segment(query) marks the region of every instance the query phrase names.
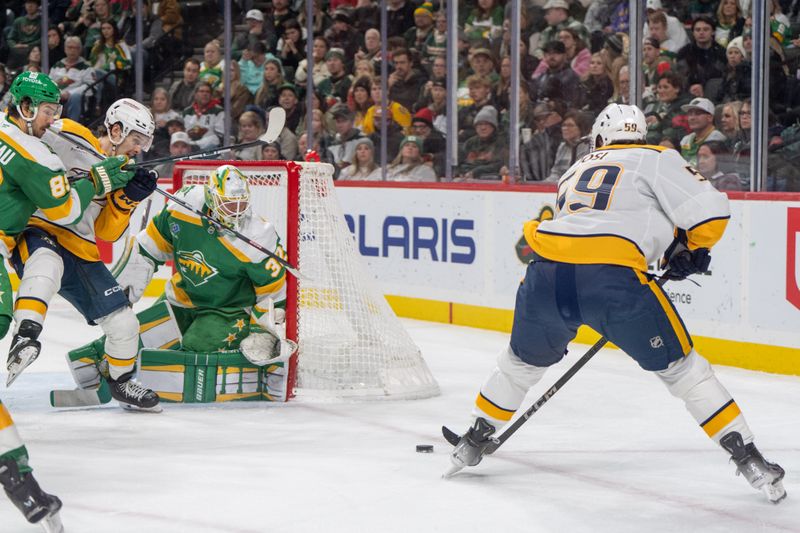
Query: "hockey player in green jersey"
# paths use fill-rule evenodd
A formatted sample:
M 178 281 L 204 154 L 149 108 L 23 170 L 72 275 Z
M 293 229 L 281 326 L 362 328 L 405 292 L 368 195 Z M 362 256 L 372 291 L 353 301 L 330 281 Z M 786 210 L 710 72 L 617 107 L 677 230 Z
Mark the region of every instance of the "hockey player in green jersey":
M 72 185 L 66 180 L 64 167 L 61 162 L 40 139 L 61 113 L 60 94 L 57 87 L 47 76 L 33 72 L 23 72 L 14 81 L 9 90 L 12 96 L 12 102 L 6 115 L 0 115 L 0 255 L 7 260 L 16 246 L 16 237 L 24 228 L 30 217 L 38 207 L 46 219 L 63 223 L 78 222 L 94 195 L 123 187 L 133 175 L 133 171 L 126 168 L 127 158 L 116 158 L 94 165 L 90 171 L 91 180 L 83 180 Z M 0 407 L 0 481 L 9 497 L 30 522 L 56 522 L 61 503 L 57 498 L 42 492 L 31 473 L 27 452 L 5 408 Z M 12 296 L 4 261 L 0 260 L 0 338 L 7 333 L 12 318 Z M 22 351 L 16 364 L 22 364 L 31 355 Z
M 216 227 L 190 210 L 170 201 L 130 243 L 114 271 L 121 286 L 125 287 L 132 302 L 138 301 L 158 266 L 169 260 L 174 262 L 177 271 L 167 284 L 163 300 L 139 314 L 142 354 L 140 381 L 157 390 L 162 399 L 173 401 L 208 401 L 234 399 L 285 399 L 285 382 L 274 377 L 285 377 L 283 366 L 294 347 L 284 339 L 276 326 L 283 323 L 286 275 L 282 264 L 239 239 L 234 234 Z M 185 186 L 175 195 L 193 208 L 206 213 L 227 227 L 235 229 L 283 258 L 284 253 L 273 225 L 250 212 L 250 193 L 246 177 L 234 166 L 224 165 L 212 172 L 207 185 Z M 201 356 L 205 367 L 234 367 L 240 372 L 258 374 L 258 379 L 236 385 L 238 393 L 227 394 L 223 387 L 214 394 L 206 389 L 199 396 L 187 393 L 192 387 L 188 367 Z M 95 361 L 99 360 L 101 344 L 96 342 L 69 353 L 70 365 L 80 386 L 89 388 L 96 379 Z M 176 365 L 186 378 L 169 375 Z M 148 358 L 159 361 L 159 365 L 148 365 Z M 148 366 L 158 366 L 158 371 L 148 371 Z M 239 354 L 240 345 L 246 359 Z M 159 351 L 150 348 L 172 348 Z
M 56 293 L 68 300 L 84 317 L 89 324 L 99 325 L 107 335 L 103 354 L 107 365 L 107 379 L 112 397 L 128 408 L 159 411 L 157 395 L 132 379 L 138 351 L 138 322 L 123 291 L 100 258 L 95 241 L 96 236 L 111 243 L 120 238 L 128 226 L 131 213 L 156 188 L 157 174 L 139 167 L 133 177 L 123 188 L 94 198 L 78 223 L 62 224 L 49 220 L 37 210 L 20 238 L 10 261 L 21 278 L 14 310 L 14 317 L 17 327 L 8 360 L 12 360 L 16 351 L 41 349 L 37 335 L 28 335 L 42 330 L 48 306 Z M 135 156 L 148 149 L 152 140 L 155 123 L 149 110 L 139 102 L 125 98 L 113 103 L 107 111 L 105 123 L 108 135 L 99 140 L 86 128 L 68 119 L 58 120 L 44 136 L 43 140 L 68 168 L 68 174 L 84 174 L 95 162 L 104 160 L 109 155 Z

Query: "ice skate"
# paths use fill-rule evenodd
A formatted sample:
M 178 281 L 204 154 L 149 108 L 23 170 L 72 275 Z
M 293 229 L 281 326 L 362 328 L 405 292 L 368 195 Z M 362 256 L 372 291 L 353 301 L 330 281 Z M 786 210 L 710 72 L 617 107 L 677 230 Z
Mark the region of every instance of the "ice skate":
M 118 401 L 123 408 L 132 411 L 157 412 L 161 412 L 160 399 L 156 393 L 140 384 L 132 378 L 133 372 L 123 375 L 119 380 L 108 379 L 112 398 Z
M 46 533 L 62 533 L 64 530 L 58 513 L 63 504 L 56 496 L 45 493 L 39 486 L 31 472 L 20 473 L 17 463 L 11 459 L 7 459 L 0 462 L 0 481 L 8 497 L 22 513 L 28 522 L 41 525 Z
M 494 449 L 497 441 L 491 437 L 497 429 L 482 417 L 478 417 L 473 425 L 460 439 L 456 445 L 450 457 L 452 465 L 450 469 L 442 476 L 447 479 L 467 466 L 474 466 L 480 463 L 484 454 L 491 453 Z
M 41 348 L 41 344 L 37 339 L 42 330 L 42 325 L 32 320 L 26 319 L 21 321 L 20 326 L 12 341 L 8 357 L 7 366 L 8 373 L 7 380 L 7 387 L 11 385 L 22 372 L 26 368 L 38 358 Z
M 731 454 L 731 460 L 737 464 L 737 475 L 742 474 L 751 486 L 757 490 L 762 490 L 770 502 L 777 504 L 785 498 L 787 494 L 782 483 L 785 472 L 778 464 L 767 462 L 752 442 L 745 445 L 741 436 L 738 432 L 731 432 L 723 437 L 720 441 L 721 446 Z

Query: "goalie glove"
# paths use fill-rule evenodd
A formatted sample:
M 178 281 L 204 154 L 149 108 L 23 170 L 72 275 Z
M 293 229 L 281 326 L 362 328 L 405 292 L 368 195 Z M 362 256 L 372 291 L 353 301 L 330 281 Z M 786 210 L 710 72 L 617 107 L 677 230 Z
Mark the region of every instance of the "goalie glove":
M 130 237 L 126 245 L 125 251 L 119 260 L 114 266 L 111 271 L 119 284 L 127 294 L 130 302 L 135 303 L 141 298 L 147 286 L 155 273 L 156 265 L 153 260 L 141 253 L 140 247 L 135 237 Z
M 240 346 L 240 350 L 247 360 L 257 366 L 264 366 L 279 363 L 288 363 L 289 359 L 297 349 L 297 345 L 293 341 L 279 338 L 268 332 L 263 333 L 252 333 L 241 342 Z

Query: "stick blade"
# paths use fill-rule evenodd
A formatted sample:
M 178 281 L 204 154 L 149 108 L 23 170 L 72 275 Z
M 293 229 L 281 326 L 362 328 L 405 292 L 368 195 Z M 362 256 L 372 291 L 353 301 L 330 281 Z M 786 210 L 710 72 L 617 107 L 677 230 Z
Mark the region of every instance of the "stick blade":
M 271 109 L 268 116 L 268 120 L 266 132 L 261 136 L 260 140 L 266 143 L 272 143 L 279 137 L 284 127 L 286 119 L 286 115 L 285 111 L 282 107 L 276 106 Z
M 98 389 L 54 390 L 50 392 L 50 403 L 52 407 L 61 408 L 97 406 L 110 402 L 111 396 L 108 385 L 104 380 Z

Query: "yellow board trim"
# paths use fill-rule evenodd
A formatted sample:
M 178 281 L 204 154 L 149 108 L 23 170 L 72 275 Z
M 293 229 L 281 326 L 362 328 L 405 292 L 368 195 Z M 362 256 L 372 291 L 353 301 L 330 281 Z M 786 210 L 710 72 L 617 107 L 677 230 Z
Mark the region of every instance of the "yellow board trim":
M 695 349 L 713 364 L 727 365 L 747 369 L 787 375 L 800 375 L 800 348 L 796 348 L 693 335 Z M 408 318 L 475 327 L 509 333 L 513 322 L 513 310 L 477 306 L 387 294 L 386 300 L 398 316 Z M 581 344 L 592 345 L 600 338 L 599 334 L 583 325 L 579 330 L 573 342 Z M 606 347 L 615 348 L 610 342 Z
M 14 425 L 13 420 L 10 415 L 4 404 L 0 403 L 0 431 L 6 428 Z
M 708 436 L 712 438 L 737 417 L 741 414 L 740 407 L 734 402 L 730 404 L 712 419 L 701 426 Z
M 266 393 L 256 392 L 250 393 L 241 393 L 221 394 L 217 393 L 215 399 L 216 402 L 232 401 L 251 398 L 259 398 L 263 397 Z
M 511 419 L 515 412 L 497 407 L 489 401 L 488 401 L 480 392 L 476 398 L 475 404 L 479 409 L 490 417 L 498 420 L 507 421 Z

